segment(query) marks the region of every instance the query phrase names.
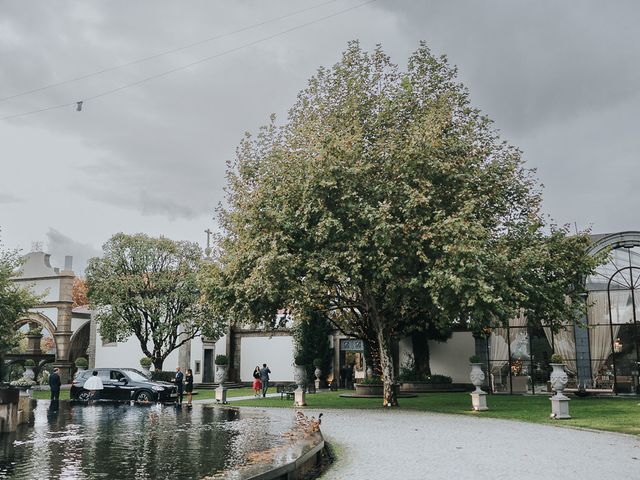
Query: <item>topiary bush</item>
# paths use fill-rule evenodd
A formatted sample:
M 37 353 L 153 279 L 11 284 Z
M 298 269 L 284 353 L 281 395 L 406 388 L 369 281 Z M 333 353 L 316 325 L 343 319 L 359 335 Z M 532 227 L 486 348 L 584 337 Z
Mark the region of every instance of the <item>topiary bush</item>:
M 151 379 L 154 380 L 159 381 L 163 381 L 173 383 L 175 376 L 175 372 L 167 371 L 160 371 L 156 370 L 151 373 Z
M 82 357 L 78 357 L 77 359 L 76 357 L 75 363 L 76 367 L 83 368 L 87 368 L 88 366 L 88 362 L 86 358 Z
M 554 353 L 550 358 L 550 363 L 555 363 L 559 364 L 564 362 L 564 361 L 563 357 L 559 354 L 558 353 Z
M 469 357 L 469 362 L 472 364 L 476 364 L 481 362 L 481 360 L 479 356 L 477 355 L 471 355 L 473 356 Z
M 153 362 L 151 358 L 145 356 L 140 359 L 140 365 L 145 368 L 148 368 L 152 366 Z
M 430 383 L 435 384 L 451 384 L 453 379 L 449 376 L 441 374 L 432 374 L 429 378 Z
M 27 367 L 35 367 L 36 364 L 34 360 L 32 359 L 27 359 L 26 361 L 25 359 L 24 366 Z
M 383 380 L 381 377 L 375 376 L 370 377 L 372 378 L 365 378 L 358 382 L 357 383 L 365 385 L 378 385 L 383 384 Z
M 224 365 L 228 365 L 229 361 L 227 356 L 222 354 L 218 354 L 220 355 L 216 355 L 215 360 L 215 365 L 224 366 Z

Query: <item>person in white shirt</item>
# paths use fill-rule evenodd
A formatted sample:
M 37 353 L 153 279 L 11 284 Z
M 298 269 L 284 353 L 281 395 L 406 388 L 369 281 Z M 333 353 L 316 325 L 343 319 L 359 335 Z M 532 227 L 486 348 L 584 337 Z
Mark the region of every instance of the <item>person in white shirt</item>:
M 104 389 L 102 381 L 98 376 L 98 372 L 94 370 L 92 375 L 84 384 L 83 388 L 90 391 L 90 396 L 89 401 L 96 401 L 99 397 L 99 392 Z

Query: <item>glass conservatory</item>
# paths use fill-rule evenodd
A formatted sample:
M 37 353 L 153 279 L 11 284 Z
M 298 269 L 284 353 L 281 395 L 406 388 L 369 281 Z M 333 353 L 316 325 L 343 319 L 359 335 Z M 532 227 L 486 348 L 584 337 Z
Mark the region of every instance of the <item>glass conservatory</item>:
M 554 333 L 548 326 L 536 327 L 528 326 L 525 317 L 513 319 L 508 327 L 493 329 L 486 339 L 486 347 L 489 388 L 496 393 L 539 393 L 549 391 L 548 383 L 550 370 L 549 361 L 552 353 L 559 353 L 564 358 L 569 378 L 568 388 L 582 388 L 599 392 L 640 393 L 638 368 L 640 364 L 640 244 L 640 232 L 624 232 L 616 234 L 594 236 L 590 254 L 608 250 L 607 260 L 586 281 L 587 299 L 587 317 L 567 324 L 564 329 Z

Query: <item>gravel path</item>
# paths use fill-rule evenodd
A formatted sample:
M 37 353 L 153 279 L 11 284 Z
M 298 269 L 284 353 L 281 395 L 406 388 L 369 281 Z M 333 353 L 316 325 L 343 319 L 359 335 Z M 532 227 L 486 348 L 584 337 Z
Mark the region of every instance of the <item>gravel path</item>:
M 390 478 L 439 480 L 444 479 L 501 479 L 518 480 L 556 478 L 588 480 L 605 480 L 619 478 L 640 478 L 640 438 L 620 434 L 604 433 L 491 419 L 483 419 L 405 411 L 325 410 L 322 423 L 322 432 L 326 439 L 337 447 L 339 458 L 321 480 L 372 479 Z M 306 416 L 318 416 L 319 411 L 304 409 Z

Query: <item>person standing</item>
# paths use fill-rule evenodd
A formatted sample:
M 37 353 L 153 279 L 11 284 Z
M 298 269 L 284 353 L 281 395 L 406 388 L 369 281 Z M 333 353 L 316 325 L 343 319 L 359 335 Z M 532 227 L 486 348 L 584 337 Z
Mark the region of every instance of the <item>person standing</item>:
M 260 380 L 262 384 L 262 396 L 265 397 L 268 389 L 269 383 L 269 375 L 271 372 L 266 363 L 264 363 L 262 368 L 260 370 Z
M 49 377 L 50 394 L 51 394 L 50 398 L 53 402 L 59 400 L 59 397 L 61 385 L 61 379 L 59 373 L 59 368 L 54 368 L 53 373 Z
M 104 389 L 103 383 L 98 375 L 98 371 L 94 370 L 91 377 L 84 383 L 83 388 L 90 391 L 89 401 L 91 402 L 99 399 L 99 392 Z
M 262 384 L 260 379 L 261 375 L 259 366 L 256 366 L 253 373 L 253 388 L 256 397 L 259 397 L 262 388 Z
M 193 374 L 192 369 L 188 369 L 186 374 L 185 377 L 185 391 L 187 394 L 187 405 L 190 406 L 192 405 L 193 380 Z
M 176 368 L 176 375 L 174 381 L 174 382 L 177 387 L 178 399 L 178 404 L 182 404 L 184 389 L 183 391 L 184 386 L 183 381 L 184 383 L 184 375 L 181 371 L 179 366 L 177 367 Z

